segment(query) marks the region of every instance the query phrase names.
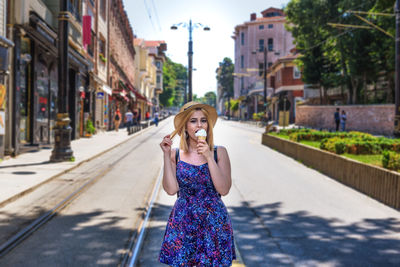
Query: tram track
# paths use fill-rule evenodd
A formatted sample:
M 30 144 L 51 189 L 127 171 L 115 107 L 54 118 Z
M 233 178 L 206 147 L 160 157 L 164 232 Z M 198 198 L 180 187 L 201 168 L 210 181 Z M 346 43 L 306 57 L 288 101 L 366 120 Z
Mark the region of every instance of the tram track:
M 117 154 L 120 155 L 112 159 L 110 163 L 102 165 L 103 167 L 88 179 L 74 191 L 52 208 L 32 221 L 26 226 L 13 235 L 0 245 L 0 259 L 9 253 L 15 248 L 26 240 L 35 232 L 60 213 L 64 209 L 73 203 L 76 199 L 108 173 L 121 161 L 133 153 L 146 142 L 151 137 L 159 133 L 166 125 L 160 127 L 154 132 L 149 135 L 133 147 L 129 146 L 123 146 L 130 141 L 136 139 L 139 135 L 131 138 L 124 142 L 90 159 L 90 161 L 97 159 L 102 155 L 114 152 L 119 148 L 123 148 L 123 153 L 119 150 Z M 129 237 L 129 247 L 125 250 L 131 251 L 128 248 L 130 247 L 134 247 L 138 231 L 132 231 L 132 235 Z M 147 216 L 146 211 L 150 209 L 145 206 L 143 214 L 137 218 L 143 218 Z M 144 219 L 139 220 L 138 226 L 143 225 Z M 127 252 L 128 256 L 123 257 L 129 259 L 130 252 Z M 156 180 L 155 187 L 157 184 Z

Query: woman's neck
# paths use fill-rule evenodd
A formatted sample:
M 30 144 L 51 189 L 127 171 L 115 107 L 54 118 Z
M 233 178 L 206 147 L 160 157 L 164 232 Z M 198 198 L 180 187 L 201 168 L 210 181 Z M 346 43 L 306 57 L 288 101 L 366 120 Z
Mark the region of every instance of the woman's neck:
M 197 149 L 197 141 L 190 139 L 189 142 L 188 146 L 188 150 L 189 154 L 191 152 L 195 152 Z

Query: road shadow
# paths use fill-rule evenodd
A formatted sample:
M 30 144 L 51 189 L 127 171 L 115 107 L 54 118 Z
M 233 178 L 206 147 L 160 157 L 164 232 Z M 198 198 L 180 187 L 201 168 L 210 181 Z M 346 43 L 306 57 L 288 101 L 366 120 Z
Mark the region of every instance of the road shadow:
M 240 206 L 229 207 L 236 240 L 246 266 L 384 266 L 400 266 L 400 221 L 394 218 L 380 219 L 368 219 L 350 224 L 345 224 L 336 219 L 329 219 L 313 215 L 304 210 L 285 214 L 279 211 L 282 203 L 278 202 L 260 205 L 253 205 L 247 202 L 242 202 Z
M 278 202 L 259 205 L 243 201 L 238 205 L 228 207 L 234 230 L 235 241 L 246 266 L 389 266 L 400 266 L 400 220 L 392 218 L 380 219 L 367 219 L 351 224 L 346 224 L 337 220 L 312 215 L 306 211 L 299 211 L 288 213 L 281 213 L 282 202 Z M 27 266 L 27 258 L 30 266 L 87 266 L 118 265 L 122 259 L 130 237 L 137 234 L 136 229 L 121 227 L 121 222 L 128 218 L 117 216 L 107 216 L 111 211 L 98 209 L 92 212 L 69 215 L 60 214 L 6 256 L 0 259 L 0 266 Z M 147 230 L 137 266 L 166 266 L 157 262 L 167 220 L 172 206 L 155 203 L 152 210 L 151 222 Z M 31 218 L 10 214 L 0 213 L 0 234 L 10 230 L 16 232 L 10 225 L 27 223 Z

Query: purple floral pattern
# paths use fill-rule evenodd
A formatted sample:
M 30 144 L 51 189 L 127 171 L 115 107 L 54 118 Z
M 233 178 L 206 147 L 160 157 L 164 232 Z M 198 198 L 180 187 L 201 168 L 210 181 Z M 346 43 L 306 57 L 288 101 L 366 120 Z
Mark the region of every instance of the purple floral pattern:
M 236 259 L 232 228 L 230 219 L 227 210 L 213 184 L 207 163 L 199 166 L 190 164 L 183 161 L 178 161 L 177 166 L 177 178 L 179 186 L 179 194 L 169 218 L 164 237 L 159 258 L 160 262 L 173 266 L 231 266 L 232 260 Z

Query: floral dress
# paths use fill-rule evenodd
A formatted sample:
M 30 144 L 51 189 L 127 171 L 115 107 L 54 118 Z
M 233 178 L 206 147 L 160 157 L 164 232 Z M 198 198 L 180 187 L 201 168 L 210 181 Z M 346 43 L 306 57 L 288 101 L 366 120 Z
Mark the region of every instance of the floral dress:
M 200 165 L 194 165 L 178 160 L 176 174 L 179 186 L 178 198 L 173 208 L 168 221 L 159 257 L 160 262 L 173 266 L 231 266 L 232 260 L 236 259 L 232 228 L 230 219 L 227 210 L 213 184 L 207 163 Z

